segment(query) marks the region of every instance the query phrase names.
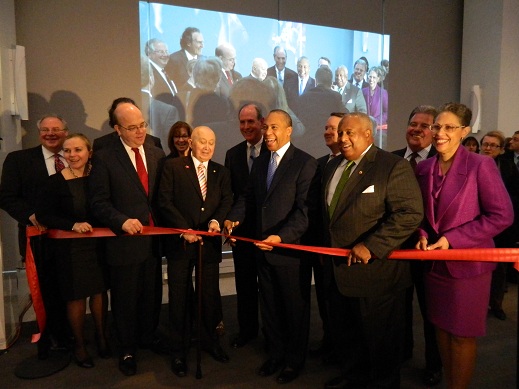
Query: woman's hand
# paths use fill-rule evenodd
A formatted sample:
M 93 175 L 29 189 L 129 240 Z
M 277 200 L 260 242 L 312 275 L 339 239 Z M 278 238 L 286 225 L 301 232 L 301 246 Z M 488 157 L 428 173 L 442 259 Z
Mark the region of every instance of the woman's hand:
M 420 236 L 419 240 L 415 246 L 416 249 L 421 250 L 427 250 L 427 245 L 428 241 L 426 237 L 424 236 Z
M 430 244 L 432 245 L 427 246 L 426 250 L 431 250 L 440 249 L 444 250 L 449 249 L 450 245 L 448 241 L 445 237 L 446 236 L 442 236 L 435 244 Z

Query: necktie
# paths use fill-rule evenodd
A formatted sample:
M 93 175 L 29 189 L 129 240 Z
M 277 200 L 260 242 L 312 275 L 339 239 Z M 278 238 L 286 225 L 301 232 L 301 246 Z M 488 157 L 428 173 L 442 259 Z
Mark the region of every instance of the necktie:
M 342 96 L 343 89 L 341 86 L 338 90 L 339 94 L 341 94 Z
M 282 86 L 283 84 L 283 79 L 281 71 L 278 71 L 278 81 L 279 81 Z
M 65 167 L 64 163 L 61 159 L 59 154 L 54 154 L 54 161 L 56 173 L 58 173 L 62 171 Z
M 250 172 L 254 161 L 256 157 L 256 150 L 255 146 L 250 145 L 250 156 L 248 162 L 249 172 Z
M 148 174 L 145 167 L 143 160 L 138 148 L 132 148 L 133 153 L 134 151 L 135 157 L 136 167 L 137 173 L 142 184 L 145 190 L 146 194 L 148 194 Z
M 207 191 L 207 182 L 205 172 L 205 167 L 201 162 L 198 167 L 198 171 L 197 174 L 200 186 L 202 197 L 205 202 Z
M 301 95 L 303 94 L 303 79 L 300 80 L 299 95 Z
M 361 87 L 360 84 L 360 82 L 356 82 L 356 85 L 359 89 Z
M 344 170 L 338 183 L 334 193 L 328 210 L 330 218 L 331 218 L 335 210 L 338 203 L 339 198 L 345 186 L 345 185 L 349 178 L 352 169 L 354 165 L 354 161 L 349 161 L 346 165 Z
M 516 164 L 518 171 L 519 169 L 519 159 L 518 157 Z
M 275 152 L 273 152 L 269 163 L 267 175 L 267 190 L 269 189 L 276 170 L 277 168 L 277 155 L 279 155 Z
M 409 161 L 413 170 L 415 170 L 417 165 L 417 163 L 416 159 L 419 155 L 417 154 L 419 153 L 413 152 L 410 157 Z
M 225 71 L 225 72 L 229 85 L 233 85 L 233 83 L 230 71 Z
M 171 80 L 169 76 L 165 70 L 166 69 L 162 69 L 162 71 L 164 74 L 167 82 L 169 86 L 173 91 L 174 93 L 172 94 L 176 94 L 177 92 L 176 86 L 174 82 Z

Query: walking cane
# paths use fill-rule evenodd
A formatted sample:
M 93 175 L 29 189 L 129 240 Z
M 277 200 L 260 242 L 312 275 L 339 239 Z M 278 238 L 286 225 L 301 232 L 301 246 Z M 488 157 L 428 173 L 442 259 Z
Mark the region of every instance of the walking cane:
M 197 329 L 197 362 L 196 379 L 202 379 L 201 360 L 201 332 L 202 310 L 202 253 L 203 241 L 199 239 L 199 251 L 198 260 L 196 268 L 195 286 L 197 293 L 198 306 Z

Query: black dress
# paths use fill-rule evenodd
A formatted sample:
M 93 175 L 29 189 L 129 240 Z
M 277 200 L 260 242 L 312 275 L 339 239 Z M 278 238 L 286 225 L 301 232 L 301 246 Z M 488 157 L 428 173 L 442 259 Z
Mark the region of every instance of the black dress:
M 55 256 L 57 265 L 58 280 L 62 296 L 66 301 L 81 299 L 100 293 L 107 290 L 106 275 L 102 249 L 103 239 L 89 238 L 79 239 L 50 239 L 49 248 L 50 254 Z M 87 190 L 87 177 L 65 180 L 62 174 L 58 173 L 49 177 L 47 184 L 41 194 L 36 214 L 37 220 L 49 229 L 58 229 L 71 231 L 74 223 L 86 221 L 95 226 L 88 211 Z

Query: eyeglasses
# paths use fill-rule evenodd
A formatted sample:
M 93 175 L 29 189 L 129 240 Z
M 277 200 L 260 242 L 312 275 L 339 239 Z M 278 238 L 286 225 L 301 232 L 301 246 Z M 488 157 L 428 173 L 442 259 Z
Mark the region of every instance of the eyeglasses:
M 169 54 L 168 50 L 153 50 L 154 53 L 161 55 L 167 55 Z
M 128 127 L 124 127 L 124 126 L 118 124 L 118 126 L 130 132 L 134 132 L 140 129 L 144 129 L 144 130 L 148 128 L 148 123 L 146 122 L 142 122 L 141 124 L 137 125 L 133 125 Z
M 451 133 L 455 131 L 456 129 L 460 128 L 464 128 L 467 126 L 456 126 L 448 124 L 443 125 L 439 124 L 434 124 L 431 126 L 431 130 L 434 134 L 435 133 L 439 132 L 442 128 L 444 129 L 446 133 Z
M 415 129 L 417 129 L 417 128 L 424 131 L 427 130 L 431 129 L 431 127 L 429 124 L 423 123 L 410 122 L 408 125 L 408 127 Z
M 489 143 L 485 142 L 481 144 L 482 148 L 487 148 L 494 149 L 501 148 L 501 146 L 494 143 Z
M 58 134 L 63 132 L 67 130 L 64 129 L 56 128 L 40 128 L 39 131 L 40 133 L 45 134 L 53 133 L 54 134 Z

